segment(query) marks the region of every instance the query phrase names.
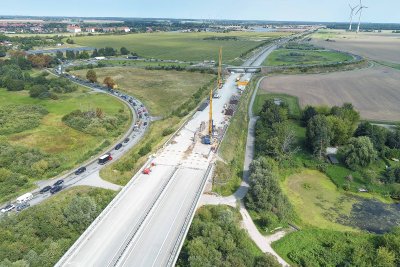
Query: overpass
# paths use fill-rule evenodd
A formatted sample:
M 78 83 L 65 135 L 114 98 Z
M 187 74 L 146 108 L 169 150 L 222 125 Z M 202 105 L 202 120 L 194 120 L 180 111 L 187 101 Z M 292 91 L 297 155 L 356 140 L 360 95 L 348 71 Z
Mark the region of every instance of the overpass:
M 233 71 L 239 73 L 253 73 L 260 72 L 262 68 L 261 66 L 228 66 L 224 68 L 229 71 Z
M 139 171 L 104 210 L 59 261 L 55 266 L 174 266 L 195 212 L 201 194 L 207 181 L 212 173 L 214 155 L 209 146 L 196 141 L 195 134 L 202 122 L 208 122 L 209 107 L 201 111 L 197 111 L 193 116 L 174 136 L 163 148 L 147 161 L 143 168 L 154 165 L 150 174 L 146 175 Z M 213 100 L 214 123 L 217 128 L 226 124 L 223 112 L 224 106 L 236 92 L 236 79 L 240 74 L 232 74 L 227 79 L 223 87 L 219 92 L 221 97 Z M 246 67 L 258 67 L 276 47 L 271 45 L 244 63 Z M 251 78 L 251 74 L 247 73 L 244 78 Z

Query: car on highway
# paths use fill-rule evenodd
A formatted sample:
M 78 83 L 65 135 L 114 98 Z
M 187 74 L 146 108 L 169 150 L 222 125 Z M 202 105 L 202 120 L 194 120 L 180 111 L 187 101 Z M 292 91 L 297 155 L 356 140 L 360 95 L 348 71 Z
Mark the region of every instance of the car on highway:
M 17 212 L 18 211 L 21 211 L 29 207 L 30 207 L 30 206 L 29 202 L 25 202 L 21 204 L 16 207 Z
M 80 167 L 80 168 L 76 170 L 74 174 L 77 175 L 79 175 L 86 171 L 86 167 Z
M 125 138 L 124 143 L 128 143 L 130 140 L 129 138 Z
M 61 191 L 62 187 L 61 185 L 58 185 L 54 186 L 52 189 L 51 187 L 50 193 L 53 194 L 57 193 L 57 192 Z
M 1 208 L 1 213 L 5 213 L 10 211 L 14 209 L 16 207 L 12 204 L 9 204 L 6 206 L 2 209 Z
M 61 186 L 64 182 L 65 181 L 61 179 L 61 180 L 56 181 L 54 184 L 54 186 Z
M 122 144 L 120 143 L 115 146 L 115 150 L 119 150 L 122 146 Z
M 51 186 L 47 186 L 43 188 L 40 190 L 40 193 L 45 193 L 51 190 L 53 188 Z

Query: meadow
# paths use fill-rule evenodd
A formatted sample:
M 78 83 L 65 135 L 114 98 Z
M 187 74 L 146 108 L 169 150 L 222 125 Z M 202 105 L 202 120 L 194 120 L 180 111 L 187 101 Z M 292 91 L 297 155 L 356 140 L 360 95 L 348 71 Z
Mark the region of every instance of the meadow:
M 219 47 L 223 47 L 223 59 L 224 63 L 228 64 L 237 58 L 266 41 L 271 40 L 275 38 L 289 35 L 291 33 L 273 32 L 264 33 L 244 32 L 216 33 L 203 32 L 199 33 L 153 33 L 133 34 L 116 36 L 110 35 L 105 35 L 78 37 L 74 38 L 75 43 L 79 45 L 101 48 L 106 45 L 118 49 L 123 46 L 132 52 L 138 53 L 139 57 L 175 60 L 190 61 L 218 60 L 218 53 Z M 237 37 L 237 40 L 230 39 L 226 40 L 219 39 L 210 41 L 209 37 Z
M 169 114 L 179 106 L 189 99 L 199 88 L 207 84 L 215 75 L 205 74 L 195 72 L 175 71 L 151 70 L 147 70 L 135 68 L 123 67 L 111 67 L 109 68 L 100 68 L 95 70 L 99 81 L 103 81 L 105 77 L 110 77 L 114 79 L 119 89 L 141 100 L 149 110 L 152 116 L 165 116 Z M 87 70 L 81 70 L 73 72 L 76 76 L 85 77 Z
M 285 49 L 280 49 L 273 52 L 262 65 L 269 66 L 283 66 L 306 65 L 311 65 L 328 64 L 342 62 L 347 62 L 352 61 L 353 57 L 347 54 L 342 53 L 333 51 L 321 50 L 316 51 L 314 50 L 307 50 Z
M 58 100 L 44 99 L 38 99 L 30 97 L 27 91 L 11 92 L 1 89 L 0 92 L 0 106 L 12 105 L 19 106 L 33 105 L 44 108 L 48 113 L 41 118 L 35 126 L 10 133 L 0 135 L 0 141 L 16 148 L 20 147 L 26 149 L 36 149 L 37 153 L 45 155 L 45 159 L 49 162 L 58 162 L 51 168 L 42 162 L 41 171 L 26 173 L 27 179 L 23 185 L 15 188 L 0 196 L 0 201 L 2 202 L 17 196 L 23 191 L 33 189 L 35 181 L 41 180 L 58 175 L 64 171 L 69 170 L 78 166 L 85 161 L 99 153 L 107 147 L 124 133 L 130 124 L 131 117 L 129 108 L 118 99 L 102 94 L 91 93 L 87 89 L 79 88 L 76 92 L 60 95 Z M 112 116 L 122 112 L 126 114 L 129 119 L 125 121 L 124 126 L 109 132 L 106 136 L 86 134 L 69 127 L 62 122 L 62 117 L 72 111 L 79 109 L 85 111 L 97 108 L 101 108 L 105 114 Z M 14 172 L 20 173 L 17 168 Z M 29 168 L 29 166 L 25 166 L 22 168 Z

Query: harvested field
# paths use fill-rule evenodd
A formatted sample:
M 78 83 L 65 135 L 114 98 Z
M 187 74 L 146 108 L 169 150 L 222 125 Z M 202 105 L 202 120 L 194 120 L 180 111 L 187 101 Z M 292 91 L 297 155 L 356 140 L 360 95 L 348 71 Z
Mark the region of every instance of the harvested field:
M 351 102 L 360 113 L 363 119 L 382 121 L 400 121 L 400 71 L 386 67 L 380 66 L 375 66 L 371 68 L 344 72 L 309 75 L 293 75 L 277 76 L 266 79 L 264 79 L 261 85 L 261 89 L 274 93 L 282 93 L 299 97 L 300 104 L 303 108 L 306 105 L 326 105 L 330 106 L 343 104 L 345 102 Z
M 387 32 L 381 33 L 359 33 L 359 34 L 342 31 L 330 31 L 328 32 L 320 32 L 314 35 L 312 40 L 312 44 L 330 49 L 344 51 L 359 55 L 378 61 L 383 61 L 395 63 L 400 63 L 400 34 L 396 34 Z M 326 39 L 332 40 L 327 42 Z

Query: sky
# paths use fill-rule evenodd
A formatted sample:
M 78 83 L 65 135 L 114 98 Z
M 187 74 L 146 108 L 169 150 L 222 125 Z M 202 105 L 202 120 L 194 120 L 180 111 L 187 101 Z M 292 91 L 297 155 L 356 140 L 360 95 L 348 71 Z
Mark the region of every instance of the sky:
M 220 19 L 259 20 L 302 21 L 341 22 L 348 21 L 350 10 L 348 4 L 358 5 L 359 0 L 247 0 L 241 1 L 233 0 L 118 0 L 0 0 L 0 15 L 58 16 L 93 17 L 129 17 L 152 18 L 173 18 L 196 19 Z M 362 21 L 367 22 L 400 23 L 400 0 L 363 0 L 363 5 L 370 7 L 363 11 Z

